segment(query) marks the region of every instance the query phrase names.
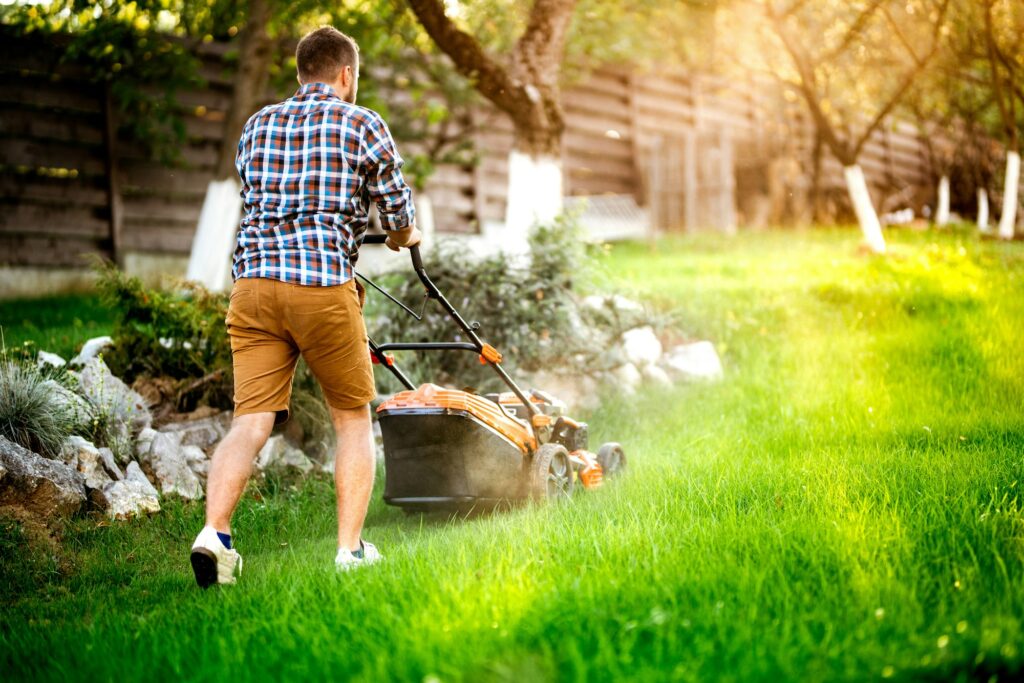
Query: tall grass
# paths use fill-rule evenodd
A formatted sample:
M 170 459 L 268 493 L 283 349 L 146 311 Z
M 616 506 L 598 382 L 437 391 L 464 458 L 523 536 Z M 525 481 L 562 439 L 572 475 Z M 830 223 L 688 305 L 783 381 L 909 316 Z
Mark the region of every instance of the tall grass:
M 334 517 L 330 482 L 320 479 L 301 489 L 252 487 L 235 519 L 234 540 L 247 560 L 240 584 L 227 590 L 198 591 L 187 569 L 187 548 L 202 522 L 201 506 L 170 502 L 152 519 L 108 526 L 97 519 L 78 520 L 64 539 L 70 569 L 2 602 L 0 669 L 12 679 L 114 678 L 411 680 L 985 680 L 1020 676 L 1024 657 L 1024 517 L 1019 490 L 1024 484 L 1024 356 L 1019 351 L 1019 331 L 1024 328 L 1024 254 L 1019 245 L 980 244 L 967 235 L 894 233 L 885 259 L 858 257 L 854 232 L 814 233 L 664 240 L 656 246 L 616 246 L 604 262 L 608 288 L 641 296 L 680 319 L 690 334 L 715 340 L 727 369 L 724 382 L 645 391 L 637 398 L 608 393 L 600 409 L 588 416 L 595 443 L 613 439 L 626 445 L 631 467 L 625 478 L 560 505 L 526 507 L 503 514 L 466 519 L 405 516 L 374 499 L 365 533 L 388 557 L 378 568 L 336 576 L 331 569 Z
M 76 418 L 71 406 L 65 401 L 55 401 L 52 386 L 47 386 L 45 377 L 33 367 L 9 361 L 0 356 L 0 435 L 34 452 L 49 458 L 59 457 L 63 443 L 74 429 Z

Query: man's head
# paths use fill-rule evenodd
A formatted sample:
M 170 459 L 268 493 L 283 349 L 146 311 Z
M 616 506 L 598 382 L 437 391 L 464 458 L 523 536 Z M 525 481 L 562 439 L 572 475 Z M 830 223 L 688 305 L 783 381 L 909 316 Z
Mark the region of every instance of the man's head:
M 296 59 L 299 84 L 305 84 L 318 82 L 330 85 L 347 102 L 354 103 L 356 99 L 359 68 L 359 50 L 354 40 L 333 27 L 323 26 L 309 33 L 300 40 L 296 49 Z

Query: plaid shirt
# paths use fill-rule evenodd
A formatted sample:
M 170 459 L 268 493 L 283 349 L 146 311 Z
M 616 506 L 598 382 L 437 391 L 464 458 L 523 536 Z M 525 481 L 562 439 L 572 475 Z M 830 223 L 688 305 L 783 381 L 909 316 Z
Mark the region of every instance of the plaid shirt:
M 376 112 L 344 102 L 331 87 L 318 82 L 301 86 L 292 98 L 259 111 L 246 122 L 238 148 L 235 165 L 241 178 L 245 214 L 238 232 L 232 272 L 234 279 L 252 277 L 273 279 L 297 284 L 326 286 L 342 284 L 353 278 L 353 268 L 368 221 L 369 201 L 375 201 L 385 230 L 399 230 L 414 224 L 415 216 L 410 190 L 401 173 L 403 162 L 385 123 Z

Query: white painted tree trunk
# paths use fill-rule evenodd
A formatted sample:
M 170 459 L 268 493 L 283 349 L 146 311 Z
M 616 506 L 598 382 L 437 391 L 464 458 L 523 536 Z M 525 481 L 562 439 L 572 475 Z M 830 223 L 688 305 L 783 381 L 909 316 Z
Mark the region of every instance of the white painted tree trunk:
M 940 227 L 946 226 L 949 222 L 950 218 L 950 183 L 948 175 L 943 175 L 940 179 L 938 187 L 938 202 L 936 216 L 936 225 Z
M 555 219 L 562 210 L 563 192 L 563 178 L 561 161 L 552 157 L 536 157 L 514 150 L 509 155 L 509 179 L 505 226 L 500 235 L 495 236 L 502 250 L 511 253 L 525 253 L 528 249 L 527 237 L 531 228 L 538 224 L 548 223 Z
M 1020 156 L 1018 152 L 1012 151 L 1007 154 L 1006 174 L 1002 210 L 999 224 L 998 235 L 1001 239 L 1012 239 L 1015 231 L 1020 175 Z
M 978 209 L 977 222 L 979 229 L 982 233 L 989 233 L 989 200 L 986 188 L 979 188 L 977 192 Z
M 213 292 L 225 291 L 231 284 L 232 253 L 240 220 L 242 203 L 240 194 L 241 186 L 236 178 L 210 181 L 200 215 L 197 230 L 193 241 L 186 279 L 200 283 Z
M 869 194 L 865 178 L 862 170 L 858 164 L 844 167 L 844 174 L 849 195 L 866 242 L 869 248 L 875 253 L 882 254 L 886 252 L 886 244 L 882 232 L 881 225 Z

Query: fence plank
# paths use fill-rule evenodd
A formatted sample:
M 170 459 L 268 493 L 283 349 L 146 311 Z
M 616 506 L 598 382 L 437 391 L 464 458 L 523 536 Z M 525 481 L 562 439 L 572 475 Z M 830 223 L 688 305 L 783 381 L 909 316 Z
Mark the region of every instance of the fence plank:
M 98 88 L 87 86 L 77 86 L 62 83 L 57 87 L 27 79 L 9 80 L 4 78 L 0 83 L 0 103 L 5 111 L 12 105 L 19 107 L 29 107 L 63 111 L 97 114 L 102 113 L 102 93 Z
M 103 141 L 103 117 L 83 114 L 72 117 L 59 112 L 44 110 L 29 110 L 12 108 L 4 111 L 4 115 L 0 119 L 0 136 L 24 138 L 33 138 L 39 141 L 74 142 L 79 144 L 100 146 Z
M 66 235 L 87 238 L 107 239 L 109 228 L 105 209 L 95 209 L 87 207 L 60 207 L 30 204 L 18 204 L 16 205 L 0 205 L 0 233 L 32 235 L 40 233 L 39 226 L 45 226 L 45 233 L 49 235 Z
M 10 198 L 25 203 L 47 204 L 58 203 L 69 205 L 83 205 L 95 208 L 104 208 L 108 202 L 104 185 L 84 178 L 69 179 L 44 177 L 35 175 L 3 173 L 0 177 L 0 198 Z
M 75 170 L 79 176 L 102 176 L 105 172 L 101 146 L 82 146 L 71 143 L 59 143 L 55 141 L 40 141 L 24 138 L 0 138 L 0 159 L 5 165 L 25 167 L 27 169 L 62 169 Z
M 66 236 L 29 234 L 13 235 L 0 232 L 0 252 L 4 255 L 1 262 L 7 265 L 18 266 L 49 267 L 73 267 L 82 268 L 90 266 L 90 258 L 105 256 L 102 240 L 70 238 Z

